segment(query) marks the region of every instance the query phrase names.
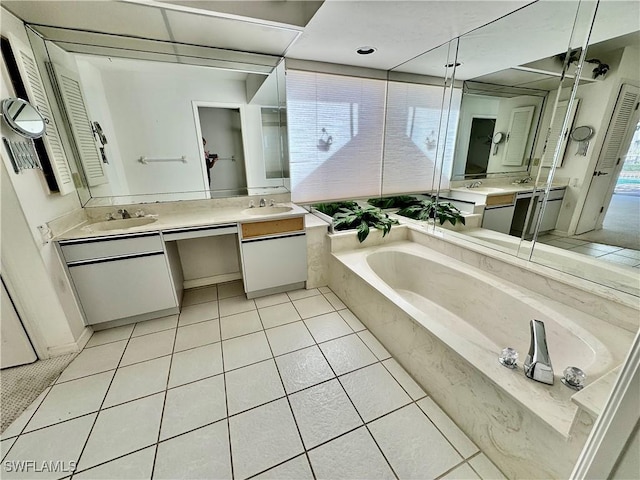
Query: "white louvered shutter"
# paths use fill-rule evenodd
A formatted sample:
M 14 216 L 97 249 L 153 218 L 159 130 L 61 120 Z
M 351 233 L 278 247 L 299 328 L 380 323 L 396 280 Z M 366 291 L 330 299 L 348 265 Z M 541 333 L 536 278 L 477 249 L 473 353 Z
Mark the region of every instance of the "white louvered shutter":
M 640 99 L 640 89 L 626 84 L 622 86 L 606 136 L 598 163 L 598 170 L 615 167 L 619 157 L 621 148 L 624 146 L 623 141 L 628 128 L 629 123 Z
M 543 155 L 542 166 L 552 166 L 554 153 L 559 141 L 561 142 L 559 153 L 559 159 L 558 167 L 562 166 L 569 137 L 580 100 L 575 97 L 569 116 L 567 127 L 561 137 L 561 131 L 567 111 L 568 104 L 568 100 L 558 102 L 555 115 L 554 122 L 551 129 Z
M 64 108 L 76 145 L 89 187 L 109 182 L 103 168 L 102 160 L 97 148 L 91 124 L 82 92 L 80 81 L 77 74 L 56 64 L 50 63 L 49 68 L 53 70 Z
M 20 73 L 22 79 L 30 101 L 37 109 L 46 121 L 46 132 L 42 138 L 47 152 L 60 194 L 65 195 L 76 190 L 67 158 L 63 149 L 58 129 L 49 104 L 38 68 L 30 48 L 25 45 L 11 34 L 9 38 Z
M 533 116 L 535 110 L 535 106 L 516 107 L 512 111 L 506 139 L 505 152 L 502 162 L 503 165 L 510 166 L 521 166 L 524 161 L 524 157 L 527 144 Z

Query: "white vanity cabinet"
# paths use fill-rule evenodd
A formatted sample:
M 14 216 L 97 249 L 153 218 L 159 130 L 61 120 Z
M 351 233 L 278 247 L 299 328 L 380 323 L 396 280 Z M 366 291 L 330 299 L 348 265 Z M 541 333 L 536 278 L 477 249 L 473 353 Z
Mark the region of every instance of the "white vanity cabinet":
M 252 298 L 295 289 L 303 288 L 307 278 L 307 249 L 304 216 L 285 219 L 245 223 L 241 224 L 240 233 L 240 239 L 244 285 L 247 298 Z
M 159 233 L 149 233 L 96 238 L 60 241 L 59 246 L 87 322 L 91 325 L 134 317 L 140 320 L 178 312 L 178 303 L 165 253 L 164 245 Z
M 506 194 L 487 197 L 485 210 L 483 215 L 482 224 L 482 228 L 488 229 L 507 234 L 511 233 L 510 232 L 515 209 L 515 194 Z

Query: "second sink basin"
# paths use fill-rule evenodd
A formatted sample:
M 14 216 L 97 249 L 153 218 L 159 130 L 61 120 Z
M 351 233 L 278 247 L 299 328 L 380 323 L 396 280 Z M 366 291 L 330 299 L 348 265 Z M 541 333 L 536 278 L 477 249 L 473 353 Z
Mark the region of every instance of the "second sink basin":
M 104 221 L 91 224 L 88 227 L 93 231 L 103 231 L 124 229 L 146 225 L 156 222 L 158 218 L 150 217 L 136 217 L 134 218 L 120 219 Z
M 285 213 L 291 211 L 293 208 L 289 206 L 272 206 L 268 207 L 259 207 L 249 208 L 242 211 L 242 213 L 249 215 L 256 216 L 269 215 Z

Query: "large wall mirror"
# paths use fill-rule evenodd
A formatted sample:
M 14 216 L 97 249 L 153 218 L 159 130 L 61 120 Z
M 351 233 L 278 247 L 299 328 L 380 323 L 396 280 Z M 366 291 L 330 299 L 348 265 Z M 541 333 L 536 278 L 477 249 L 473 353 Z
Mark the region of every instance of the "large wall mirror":
M 69 126 L 78 174 L 90 197 L 89 205 L 215 198 L 241 195 L 283 193 L 289 188 L 286 136 L 286 106 L 284 82 L 284 61 L 279 57 L 135 38 L 30 25 L 28 30 L 33 49 L 56 93 L 56 97 Z
M 453 159 L 450 165 L 444 163 L 438 196 L 442 201 L 450 201 L 463 210 L 472 213 L 475 203 L 486 203 L 485 218 L 497 222 L 457 232 L 447 232 L 446 236 L 460 238 L 639 296 L 638 268 L 639 264 L 638 203 L 625 208 L 618 217 L 627 229 L 613 234 L 614 213 L 608 224 L 604 215 L 618 204 L 632 204 L 631 195 L 611 192 L 633 192 L 634 176 L 619 173 L 623 168 L 616 158 L 626 159 L 625 165 L 634 165 L 637 119 L 631 117 L 625 125 L 623 145 L 632 145 L 623 152 L 616 150 L 614 164 L 603 170 L 603 154 L 608 148 L 607 133 L 617 104 L 635 97 L 631 87 L 639 85 L 639 5 L 629 2 L 536 2 L 460 38 L 454 62 L 438 49 L 427 52 L 394 70 L 413 74 L 441 76 L 442 65 L 453 65 L 455 69 L 454 89 L 459 91 L 461 102 L 452 101 L 447 119 L 455 125 L 444 138 L 444 159 Z M 591 134 L 582 140 L 571 133 L 582 125 Z M 590 34 L 590 47 L 584 53 L 582 48 Z

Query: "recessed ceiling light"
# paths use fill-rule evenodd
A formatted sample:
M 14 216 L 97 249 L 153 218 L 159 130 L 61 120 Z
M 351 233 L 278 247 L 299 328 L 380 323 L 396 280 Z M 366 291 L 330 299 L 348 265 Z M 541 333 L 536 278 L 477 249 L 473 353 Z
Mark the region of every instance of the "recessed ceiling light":
M 377 49 L 374 47 L 368 46 L 364 46 L 357 49 L 356 52 L 361 55 L 368 55 L 374 53 Z
M 458 67 L 462 65 L 460 62 L 456 62 L 455 64 L 453 63 L 445 64 L 444 66 L 448 68 Z

